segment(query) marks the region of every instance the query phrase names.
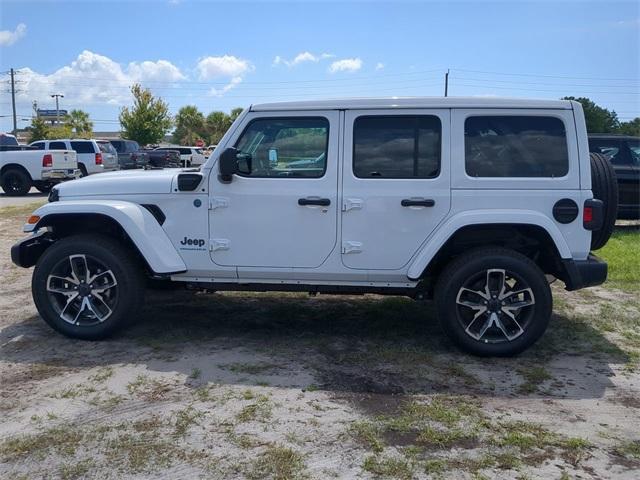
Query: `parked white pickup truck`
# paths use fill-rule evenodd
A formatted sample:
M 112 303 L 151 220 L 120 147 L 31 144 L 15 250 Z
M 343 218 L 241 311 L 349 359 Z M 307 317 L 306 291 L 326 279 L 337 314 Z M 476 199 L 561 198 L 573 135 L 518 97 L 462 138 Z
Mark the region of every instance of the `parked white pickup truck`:
M 36 150 L 19 144 L 13 135 L 0 134 L 0 185 L 7 196 L 19 196 L 26 195 L 32 187 L 36 187 L 40 192 L 46 193 L 50 191 L 53 186 L 61 181 L 78 178 L 81 174 L 77 162 L 76 152 L 68 150 Z

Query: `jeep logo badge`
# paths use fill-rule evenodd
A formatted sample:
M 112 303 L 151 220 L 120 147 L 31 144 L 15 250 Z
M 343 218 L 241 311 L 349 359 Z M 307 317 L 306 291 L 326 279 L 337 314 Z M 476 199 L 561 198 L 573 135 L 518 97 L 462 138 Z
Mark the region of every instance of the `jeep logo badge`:
M 204 239 L 190 238 L 189 238 L 185 236 L 183 240 L 179 242 L 181 245 L 186 246 L 192 246 L 202 248 L 205 244 L 206 243 Z

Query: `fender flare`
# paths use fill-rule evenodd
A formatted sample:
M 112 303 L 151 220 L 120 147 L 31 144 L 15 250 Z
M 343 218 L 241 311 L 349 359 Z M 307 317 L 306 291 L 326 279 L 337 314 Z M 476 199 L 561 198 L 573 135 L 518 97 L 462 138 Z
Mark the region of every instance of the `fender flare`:
M 407 275 L 410 280 L 418 280 L 431 261 L 448 240 L 461 228 L 472 225 L 495 224 L 531 225 L 543 228 L 551 237 L 562 259 L 572 259 L 571 252 L 567 243 L 559 229 L 551 219 L 537 211 L 512 209 L 514 210 L 474 210 L 458 213 L 447 220 L 427 239 L 410 264 Z
M 158 222 L 148 210 L 140 205 L 131 202 L 111 200 L 81 200 L 48 203 L 38 209 L 32 214 L 41 217 L 36 224 L 25 224 L 23 230 L 27 232 L 36 231 L 47 223 L 46 218 L 53 215 L 58 216 L 80 214 L 89 215 L 93 214 L 106 216 L 118 223 L 131 239 L 154 273 L 161 274 L 177 273 L 186 271 L 187 267 Z

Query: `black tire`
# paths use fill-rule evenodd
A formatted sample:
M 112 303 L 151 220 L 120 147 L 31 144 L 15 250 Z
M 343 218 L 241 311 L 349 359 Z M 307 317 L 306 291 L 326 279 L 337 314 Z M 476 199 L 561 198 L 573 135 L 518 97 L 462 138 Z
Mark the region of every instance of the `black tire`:
M 86 168 L 84 164 L 80 163 L 79 165 L 78 163 L 78 167 L 81 172 L 80 178 L 88 176 L 88 173 Z
M 9 168 L 2 174 L 2 178 L 0 180 L 1 185 L 4 191 L 7 196 L 23 196 L 27 194 L 33 185 L 32 180 L 28 173 L 21 169 L 17 168 Z
M 604 203 L 603 214 L 603 224 L 601 228 L 592 232 L 591 245 L 591 250 L 596 250 L 601 248 L 605 245 L 612 234 L 617 216 L 618 204 L 618 187 L 616 175 L 613 167 L 609 160 L 602 154 L 594 153 L 590 153 L 591 174 L 592 182 L 592 191 L 595 198 L 600 200 Z
M 49 194 L 52 188 L 53 188 L 53 184 L 40 182 L 33 183 L 35 188 L 42 193 Z
M 525 256 L 512 250 L 497 247 L 471 250 L 453 260 L 440 275 L 435 290 L 436 310 L 440 324 L 445 333 L 459 348 L 474 355 L 502 357 L 517 355 L 535 343 L 544 333 L 548 325 L 552 311 L 552 295 L 547 279 L 535 263 Z M 506 284 L 505 297 L 502 302 L 491 294 L 486 302 L 484 297 L 472 292 L 478 291 L 487 292 L 480 287 L 482 282 L 489 284 L 490 274 L 499 279 L 501 270 L 504 274 L 504 279 L 511 278 L 516 279 L 513 287 Z M 468 307 L 467 303 L 476 303 L 482 306 Z M 499 324 L 492 319 L 494 312 Z M 484 306 L 486 313 L 478 313 Z M 470 302 L 469 297 L 480 300 Z M 507 317 L 507 310 L 514 317 Z M 517 318 L 514 323 L 510 318 Z M 521 291 L 526 293 L 514 295 Z M 527 304 L 521 308 L 516 306 Z
M 104 236 L 87 234 L 68 237 L 60 240 L 46 250 L 37 262 L 32 279 L 32 294 L 38 311 L 47 324 L 57 331 L 69 337 L 90 340 L 98 340 L 109 336 L 135 319 L 138 311 L 143 301 L 145 282 L 140 264 L 132 252 L 116 240 Z M 85 271 L 80 267 L 78 272 L 103 273 L 91 284 L 69 280 L 74 274 L 71 269 L 71 255 L 78 266 L 84 257 Z M 50 274 L 65 278 L 61 281 L 52 278 L 50 286 L 48 282 Z M 63 290 L 67 293 L 48 291 L 48 287 Z M 66 301 L 74 292 L 76 296 L 73 301 Z M 79 289 L 73 285 L 77 285 L 85 291 L 72 292 Z M 99 289 L 113 283 L 115 286 Z M 85 299 L 91 307 L 85 308 Z M 101 265 L 104 269 L 98 270 L 94 268 Z M 67 273 L 60 273 L 62 269 L 68 269 Z M 100 311 L 102 321 L 95 311 Z M 76 275 L 80 278 L 86 275 Z

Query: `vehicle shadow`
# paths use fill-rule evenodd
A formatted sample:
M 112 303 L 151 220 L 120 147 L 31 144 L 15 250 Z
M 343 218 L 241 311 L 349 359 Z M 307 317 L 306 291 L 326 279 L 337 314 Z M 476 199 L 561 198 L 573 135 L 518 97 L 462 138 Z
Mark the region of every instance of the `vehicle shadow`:
M 628 361 L 626 354 L 585 322 L 554 314 L 548 333 L 535 346 L 516 358 L 477 358 L 459 352 L 440 331 L 432 307 L 406 298 L 372 296 L 326 296 L 310 297 L 300 294 L 196 294 L 184 291 L 151 292 L 141 315 L 133 325 L 111 339 L 99 342 L 72 340 L 53 332 L 36 316 L 0 331 L 0 360 L 12 363 L 41 363 L 76 369 L 119 364 L 138 364 L 153 372 L 172 372 L 185 374 L 185 385 L 195 388 L 209 383 L 276 386 L 305 389 L 318 389 L 340 394 L 419 394 L 444 393 L 489 396 L 539 395 L 551 398 L 601 398 L 612 383 L 610 379 L 614 374 L 610 365 Z

